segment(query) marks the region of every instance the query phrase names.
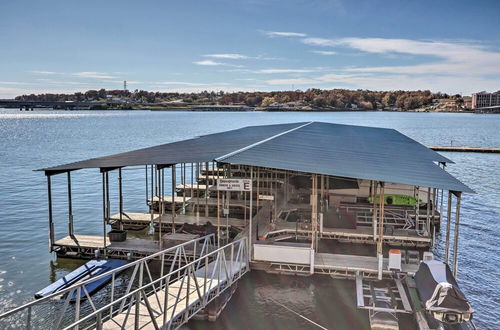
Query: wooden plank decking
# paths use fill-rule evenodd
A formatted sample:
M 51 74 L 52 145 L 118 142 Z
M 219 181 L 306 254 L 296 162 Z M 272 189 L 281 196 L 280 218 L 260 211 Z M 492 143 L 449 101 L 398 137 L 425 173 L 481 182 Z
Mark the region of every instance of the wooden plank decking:
M 208 222 L 217 227 L 217 217 L 209 217 L 201 216 L 197 217 L 194 215 L 185 215 L 177 214 L 175 217 L 175 221 L 176 225 L 181 225 L 185 223 L 190 224 L 197 224 L 202 225 Z M 124 224 L 131 223 L 147 225 L 151 222 L 151 213 L 131 213 L 127 212 L 122 216 Z M 155 213 L 152 219 L 156 227 L 160 222 L 164 225 L 172 225 L 172 214 L 165 214 L 161 217 Z M 230 217 L 227 222 L 228 222 L 230 226 L 243 227 L 245 226 L 245 220 Z M 109 220 L 119 221 L 120 217 L 118 213 L 111 215 Z M 222 216 L 220 218 L 220 226 L 226 226 L 226 218 Z
M 453 152 L 471 152 L 490 153 L 500 153 L 500 148 L 496 147 L 477 147 L 455 146 L 428 146 L 428 148 L 434 150 L 434 151 Z
M 110 242 L 107 237 L 107 244 L 106 248 L 109 250 L 127 252 L 131 251 L 136 252 L 152 254 L 159 251 L 159 246 L 157 241 L 135 238 L 130 238 L 122 242 Z M 63 247 L 78 248 L 104 249 L 104 240 L 102 236 L 84 235 L 74 235 L 73 238 L 71 236 L 67 236 L 56 241 L 54 245 Z

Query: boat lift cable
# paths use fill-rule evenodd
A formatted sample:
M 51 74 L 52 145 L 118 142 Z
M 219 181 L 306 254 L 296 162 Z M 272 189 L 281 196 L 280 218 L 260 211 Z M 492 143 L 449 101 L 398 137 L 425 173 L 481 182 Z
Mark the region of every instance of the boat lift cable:
M 283 304 L 271 298 L 270 300 L 289 311 L 305 320 L 318 327 L 322 329 L 327 330 L 327 328 L 322 326 L 319 324 L 300 314 L 289 308 Z

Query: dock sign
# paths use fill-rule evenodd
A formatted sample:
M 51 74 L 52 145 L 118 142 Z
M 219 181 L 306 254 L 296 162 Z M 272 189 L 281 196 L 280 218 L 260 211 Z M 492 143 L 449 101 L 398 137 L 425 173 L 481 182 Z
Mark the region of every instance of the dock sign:
M 224 191 L 244 191 L 242 192 L 249 191 L 247 192 L 252 191 L 252 181 L 249 179 L 218 179 L 217 182 L 217 190 Z

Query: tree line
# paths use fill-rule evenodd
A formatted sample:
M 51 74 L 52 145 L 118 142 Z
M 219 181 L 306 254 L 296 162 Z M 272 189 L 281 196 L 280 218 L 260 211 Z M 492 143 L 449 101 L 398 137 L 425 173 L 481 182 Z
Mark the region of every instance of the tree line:
M 129 103 L 153 103 L 158 104 L 172 102 L 179 102 L 191 104 L 247 105 L 253 107 L 282 106 L 286 104 L 297 106 L 307 106 L 315 108 L 358 108 L 367 109 L 388 108 L 392 107 L 409 110 L 431 105 L 434 99 L 453 99 L 457 102 L 463 101 L 461 94 L 451 95 L 443 93 L 433 93 L 429 90 L 405 91 L 401 90 L 395 91 L 381 91 L 338 89 L 325 90 L 313 88 L 305 90 L 262 92 L 236 92 L 230 93 L 207 91 L 196 93 L 183 93 L 153 92 L 141 90 L 130 91 L 126 90 L 89 90 L 85 92 L 78 92 L 71 94 L 36 94 L 17 96 L 15 100 L 48 101 L 69 101 L 104 102 L 108 100 L 117 98 Z

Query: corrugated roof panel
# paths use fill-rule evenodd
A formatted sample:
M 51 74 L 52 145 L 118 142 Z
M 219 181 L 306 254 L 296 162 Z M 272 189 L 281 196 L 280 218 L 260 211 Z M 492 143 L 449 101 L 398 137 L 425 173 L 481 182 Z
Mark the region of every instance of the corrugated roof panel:
M 191 163 L 211 161 L 220 156 L 242 148 L 305 123 L 294 123 L 288 124 L 256 126 L 245 127 L 240 129 L 206 135 L 195 138 L 136 150 L 128 152 L 90 159 L 47 168 L 39 169 L 48 172 L 54 172 L 72 170 L 87 168 L 111 168 L 129 166 L 159 164 L 163 165 L 181 163 Z
M 394 130 L 381 129 L 320 123 L 313 123 L 284 135 L 279 136 L 264 143 L 221 160 L 228 163 L 241 164 L 332 175 L 439 188 L 468 192 L 473 192 L 472 190 L 436 165 L 433 161 L 442 161 L 435 152 Z
M 229 163 L 250 165 L 306 172 L 407 184 L 469 192 L 473 191 L 433 163 L 442 162 L 451 163 L 449 159 L 427 148 L 416 141 L 392 129 L 388 129 L 315 122 L 258 126 L 252 126 L 230 131 L 202 136 L 196 138 L 78 162 L 43 169 L 48 173 L 86 168 L 110 168 L 139 165 L 160 164 L 164 165 L 180 163 L 203 162 L 215 160 Z

